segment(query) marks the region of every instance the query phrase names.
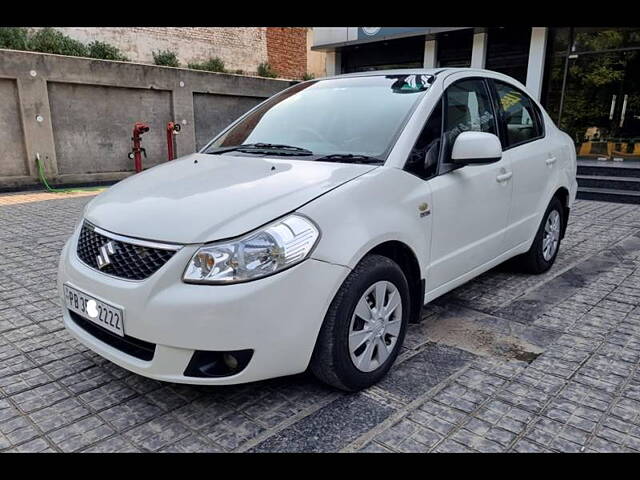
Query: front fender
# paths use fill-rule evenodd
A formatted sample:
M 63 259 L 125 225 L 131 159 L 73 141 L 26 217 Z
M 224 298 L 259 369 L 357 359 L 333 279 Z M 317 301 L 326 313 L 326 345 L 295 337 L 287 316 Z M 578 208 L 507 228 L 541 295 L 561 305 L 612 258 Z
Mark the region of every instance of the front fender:
M 322 235 L 318 245 L 312 254 L 312 258 L 353 268 L 370 251 L 377 246 L 388 241 L 398 241 L 407 245 L 414 253 L 420 266 L 421 278 L 425 278 L 425 274 L 429 259 L 431 235 L 431 216 L 420 212 L 418 208 L 422 203 L 431 204 L 431 194 L 429 183 L 401 170 L 391 167 L 380 167 L 326 194 L 298 210 L 312 219 L 319 225 Z

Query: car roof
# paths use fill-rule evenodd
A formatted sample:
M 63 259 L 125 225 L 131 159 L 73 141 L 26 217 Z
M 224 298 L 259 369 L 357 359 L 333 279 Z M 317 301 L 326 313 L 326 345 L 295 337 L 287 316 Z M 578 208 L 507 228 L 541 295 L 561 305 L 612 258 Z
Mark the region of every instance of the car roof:
M 526 91 L 526 87 L 519 81 L 505 74 L 491 70 L 485 69 L 464 67 L 444 67 L 442 68 L 414 68 L 400 69 L 374 70 L 336 75 L 318 78 L 310 81 L 368 76 L 389 75 L 401 75 L 422 74 L 431 75 L 435 77 L 444 74 L 448 75 L 456 73 L 465 73 L 471 76 L 483 76 L 501 79 Z
M 437 75 L 444 72 L 449 73 L 463 72 L 472 73 L 488 73 L 490 70 L 474 68 L 464 68 L 444 67 L 442 68 L 416 68 L 398 69 L 374 70 L 342 74 L 332 76 L 322 77 L 322 79 L 337 78 L 344 78 L 364 76 L 385 75 L 397 75 L 418 74 Z

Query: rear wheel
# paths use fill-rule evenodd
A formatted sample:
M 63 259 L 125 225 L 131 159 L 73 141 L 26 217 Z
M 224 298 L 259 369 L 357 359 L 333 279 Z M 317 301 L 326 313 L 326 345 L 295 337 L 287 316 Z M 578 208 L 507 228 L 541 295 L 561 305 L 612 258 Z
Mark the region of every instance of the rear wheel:
M 554 197 L 550 203 L 546 211 L 530 249 L 528 252 L 519 257 L 519 262 L 523 269 L 531 273 L 538 274 L 543 273 L 549 270 L 555 261 L 559 250 L 561 239 L 560 240 L 564 220 L 562 204 L 558 198 Z
M 410 308 L 408 283 L 400 267 L 389 258 L 378 255 L 367 255 L 356 267 L 347 278 L 336 295 L 328 311 L 319 335 L 310 364 L 310 369 L 318 379 L 337 388 L 348 391 L 360 390 L 377 382 L 385 375 L 393 363 L 403 342 Z

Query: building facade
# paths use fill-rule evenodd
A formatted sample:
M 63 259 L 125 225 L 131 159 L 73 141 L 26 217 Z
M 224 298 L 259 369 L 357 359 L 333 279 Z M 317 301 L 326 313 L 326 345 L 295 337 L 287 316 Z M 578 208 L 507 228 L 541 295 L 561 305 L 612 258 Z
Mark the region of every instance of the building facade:
M 586 162 L 600 160 L 624 161 L 626 165 L 637 160 L 640 167 L 640 27 L 491 27 L 331 27 L 314 29 L 313 50 L 326 52 L 326 73 L 333 74 L 391 68 L 471 67 L 491 69 L 510 75 L 525 84 L 530 93 L 543 104 L 555 122 L 574 139 L 579 160 Z

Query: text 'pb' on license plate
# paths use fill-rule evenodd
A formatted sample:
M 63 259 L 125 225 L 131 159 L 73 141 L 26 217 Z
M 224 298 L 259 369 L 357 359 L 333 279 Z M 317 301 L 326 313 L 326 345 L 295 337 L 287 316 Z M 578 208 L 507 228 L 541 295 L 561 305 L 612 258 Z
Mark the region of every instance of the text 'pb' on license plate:
M 86 319 L 108 330 L 121 336 L 125 336 L 123 322 L 123 313 L 122 309 L 112 306 L 76 289 L 65 284 L 63 287 L 66 306 L 72 311 Z

